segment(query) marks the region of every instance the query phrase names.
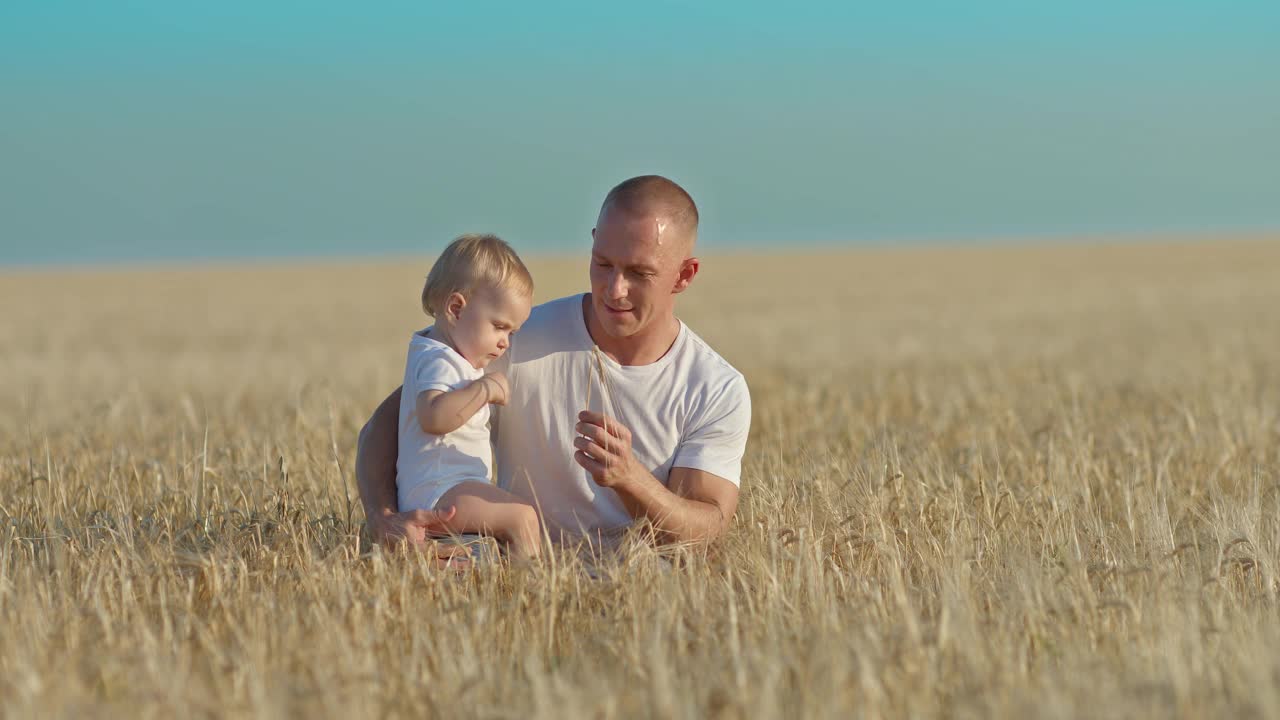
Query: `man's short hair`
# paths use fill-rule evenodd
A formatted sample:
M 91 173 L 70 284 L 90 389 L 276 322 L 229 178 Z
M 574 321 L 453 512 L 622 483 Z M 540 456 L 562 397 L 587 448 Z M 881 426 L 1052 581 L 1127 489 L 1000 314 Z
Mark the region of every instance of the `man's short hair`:
M 602 204 L 602 213 L 607 209 L 621 210 L 632 215 L 656 215 L 664 217 L 678 227 L 690 233 L 690 238 L 695 237 L 699 220 L 698 209 L 692 197 L 680 185 L 665 177 L 657 175 L 642 175 L 625 180 L 610 190 Z
M 452 293 L 457 292 L 465 296 L 482 289 L 508 289 L 532 297 L 534 286 L 531 275 L 519 257 L 509 244 L 493 234 L 465 234 L 452 241 L 438 258 L 427 276 L 422 295 L 422 305 L 425 312 L 432 317 L 438 317 Z

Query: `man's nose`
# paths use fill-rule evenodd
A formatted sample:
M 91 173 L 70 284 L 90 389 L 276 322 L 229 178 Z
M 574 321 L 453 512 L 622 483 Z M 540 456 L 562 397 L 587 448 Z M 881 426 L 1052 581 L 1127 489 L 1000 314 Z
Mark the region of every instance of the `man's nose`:
M 609 285 L 609 293 L 612 298 L 621 298 L 626 296 L 627 290 L 625 279 L 623 273 L 615 271 L 611 278 Z

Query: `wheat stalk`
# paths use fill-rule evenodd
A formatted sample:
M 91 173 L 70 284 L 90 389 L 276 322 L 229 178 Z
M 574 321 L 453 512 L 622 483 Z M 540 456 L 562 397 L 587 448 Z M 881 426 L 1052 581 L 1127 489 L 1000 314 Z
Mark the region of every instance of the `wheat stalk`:
M 592 344 L 592 355 L 588 362 L 587 375 L 587 395 L 586 410 L 591 411 L 592 389 L 597 377 L 601 388 L 601 399 L 604 428 L 607 435 L 611 435 L 610 418 L 612 417 L 618 422 L 627 425 L 618 414 L 618 408 L 614 401 L 615 393 L 604 361 L 603 354 L 598 345 Z M 605 459 L 606 468 L 610 467 L 607 455 Z

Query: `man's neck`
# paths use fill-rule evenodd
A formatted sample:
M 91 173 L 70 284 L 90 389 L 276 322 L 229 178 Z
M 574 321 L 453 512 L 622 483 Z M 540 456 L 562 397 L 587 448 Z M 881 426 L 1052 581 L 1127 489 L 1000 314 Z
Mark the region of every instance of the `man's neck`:
M 636 335 L 624 338 L 617 338 L 606 334 L 596 319 L 590 293 L 583 296 L 582 309 L 585 323 L 589 334 L 601 351 L 620 364 L 626 366 L 648 365 L 658 361 L 669 351 L 679 336 L 680 324 L 674 315 L 656 323 L 657 327 L 647 328 Z

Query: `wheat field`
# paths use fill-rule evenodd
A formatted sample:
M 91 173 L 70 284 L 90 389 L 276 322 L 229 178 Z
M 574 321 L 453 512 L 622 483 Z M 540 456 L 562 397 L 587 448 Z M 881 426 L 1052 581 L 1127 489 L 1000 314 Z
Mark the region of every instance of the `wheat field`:
M 355 435 L 370 411 L 399 381 L 408 333 L 426 324 L 416 300 L 429 260 L 0 273 L 0 661 L 0 714 L 9 717 L 916 717 L 1280 717 L 1280 240 L 1258 238 L 1193 242 L 889 249 L 709 256 L 679 315 L 748 377 L 755 409 L 738 517 L 727 537 L 711 550 L 652 550 L 637 544 L 589 574 L 568 554 L 534 565 L 484 564 L 457 575 L 368 545 L 352 475 Z M 545 258 L 531 262 L 541 300 L 585 289 L 586 260 Z

